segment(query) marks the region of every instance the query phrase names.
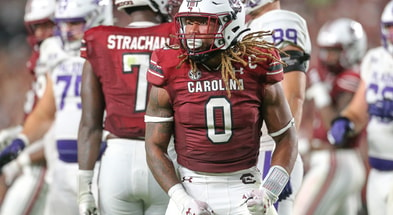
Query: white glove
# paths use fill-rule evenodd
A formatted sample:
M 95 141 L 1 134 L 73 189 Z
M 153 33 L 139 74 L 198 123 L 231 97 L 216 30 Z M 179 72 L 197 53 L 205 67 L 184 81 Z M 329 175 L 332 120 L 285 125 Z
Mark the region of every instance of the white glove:
M 247 207 L 251 215 L 273 215 L 277 214 L 276 210 L 273 205 L 275 201 L 274 196 L 271 192 L 266 189 L 262 187 L 261 189 L 257 190 L 253 190 L 252 192 L 245 194 Z
M 19 125 L 18 126 L 7 128 L 0 131 L 0 150 L 3 150 L 6 146 L 10 144 L 13 139 L 21 132 L 23 127 Z
M 188 195 L 185 190 L 181 184 L 176 184 L 169 189 L 168 194 L 175 203 L 181 213 L 181 215 L 190 215 L 188 214 L 197 215 L 214 215 L 213 211 L 206 202 L 203 202 L 195 199 Z
M 3 166 L 3 167 L 1 171 L 5 178 L 5 182 L 7 186 L 10 186 L 15 180 L 22 172 L 23 168 L 24 167 L 31 164 L 31 160 L 28 153 L 26 152 L 22 152 L 16 159 Z
M 79 192 L 78 194 L 79 214 L 82 215 L 98 215 L 98 212 L 94 197 L 91 191 L 91 187 L 93 175 L 94 174 L 93 170 L 79 170 L 78 175 Z
M 278 199 L 278 197 L 288 182 L 289 180 L 289 175 L 285 169 L 281 166 L 275 165 L 270 168 L 268 173 L 264 180 L 260 189 L 258 190 L 254 190 L 249 193 L 245 194 L 247 207 L 251 215 L 273 215 L 277 213 L 273 205 Z

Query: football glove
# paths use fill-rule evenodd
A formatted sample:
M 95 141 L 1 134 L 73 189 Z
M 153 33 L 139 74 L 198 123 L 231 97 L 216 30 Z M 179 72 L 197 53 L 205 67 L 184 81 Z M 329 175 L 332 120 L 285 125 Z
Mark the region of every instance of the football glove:
M 78 179 L 79 191 L 78 196 L 79 214 L 82 215 L 98 215 L 98 212 L 94 197 L 91 191 L 92 180 L 94 172 L 93 170 L 79 170 L 78 175 Z
M 277 201 L 280 194 L 289 181 L 289 175 L 285 169 L 281 166 L 275 165 L 270 168 L 268 173 L 264 180 L 263 180 L 261 188 L 258 190 L 254 190 L 249 193 L 245 194 L 246 201 L 247 207 L 251 215 L 268 215 L 277 213 L 273 205 Z
M 345 144 L 347 140 L 353 132 L 354 130 L 354 124 L 346 117 L 336 117 L 332 122 L 331 128 L 330 129 L 327 134 L 329 142 L 334 145 L 341 146 Z
M 11 143 L 11 142 L 22 130 L 22 126 L 18 125 L 18 126 L 8 128 L 1 130 L 0 131 L 0 150 L 2 150 Z
M 262 187 L 262 188 L 258 190 L 254 190 L 249 193 L 245 194 L 246 201 L 247 207 L 251 215 L 268 215 L 275 214 L 272 210 L 276 211 L 273 205 L 275 201 L 276 197 L 269 191 L 266 188 Z
M 181 215 L 214 215 L 213 211 L 206 202 L 200 201 L 193 198 L 187 194 L 185 190 L 181 184 L 176 184 L 169 189 L 168 194 L 175 203 L 180 212 Z
M 292 193 L 292 189 L 291 182 L 290 179 L 286 185 L 283 190 L 278 197 L 278 201 L 281 201 L 287 199 Z
M 31 164 L 31 160 L 29 155 L 27 152 L 23 152 L 19 155 L 18 155 L 17 159 L 13 160 L 5 165 L 1 170 L 1 172 L 4 176 L 5 178 L 5 182 L 7 186 L 10 186 L 15 180 L 22 172 L 23 168 L 24 167 Z
M 18 155 L 25 147 L 28 143 L 28 140 L 26 136 L 22 134 L 20 134 L 19 136 L 12 141 L 10 145 L 6 146 L 0 153 L 0 166 L 1 168 L 6 164 L 11 161 L 15 159 Z

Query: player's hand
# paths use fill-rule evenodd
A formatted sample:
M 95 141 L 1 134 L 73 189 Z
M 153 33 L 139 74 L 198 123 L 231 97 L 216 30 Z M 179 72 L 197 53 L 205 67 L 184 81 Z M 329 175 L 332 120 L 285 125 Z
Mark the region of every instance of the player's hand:
M 17 161 L 18 160 L 13 160 L 5 165 L 2 169 L 1 171 L 4 176 L 5 180 L 5 184 L 10 187 L 15 180 L 21 173 L 22 172 L 22 168 Z
M 292 190 L 291 181 L 289 180 L 283 190 L 278 197 L 278 201 L 281 201 L 286 199 L 291 195 L 293 191 Z
M 206 202 L 204 202 L 190 198 L 188 199 L 186 199 L 180 207 L 178 206 L 181 211 L 181 214 L 184 215 L 190 215 L 188 214 L 197 215 L 212 215 L 214 214 L 212 210 Z
M 2 150 L 11 143 L 12 140 L 21 132 L 22 128 L 22 126 L 14 126 L 16 127 L 5 128 L 7 129 L 0 130 L 0 150 Z
M 268 212 L 273 209 L 275 210 L 273 205 L 276 201 L 277 200 L 271 192 L 263 187 L 262 188 L 258 190 L 254 190 L 244 195 L 246 199 L 245 203 L 246 203 L 248 209 L 251 215 L 263 215 L 272 214 Z
M 94 197 L 91 191 L 91 188 L 92 180 L 94 172 L 91 170 L 79 170 L 78 176 L 78 180 L 79 188 L 78 196 L 79 214 L 82 215 L 98 215 L 98 212 Z
M 332 122 L 331 128 L 330 129 L 327 134 L 329 142 L 334 145 L 344 145 L 346 142 L 349 136 L 353 133 L 354 128 L 354 124 L 347 118 L 345 117 L 336 117 Z
M 2 150 L 0 154 L 0 167 L 2 167 L 9 162 L 15 159 L 21 151 L 25 148 L 26 144 L 26 141 L 22 138 L 17 138 L 13 140 L 10 145 L 9 145 Z
M 95 203 L 95 200 L 92 193 L 91 192 L 89 193 L 85 193 L 81 195 L 79 195 L 79 211 L 80 215 L 96 215 L 98 214 L 97 207 Z
M 179 210 L 181 215 L 214 215 L 213 211 L 207 203 L 202 201 L 197 200 L 188 195 L 181 184 L 175 184 L 168 192 L 168 194 L 175 203 Z

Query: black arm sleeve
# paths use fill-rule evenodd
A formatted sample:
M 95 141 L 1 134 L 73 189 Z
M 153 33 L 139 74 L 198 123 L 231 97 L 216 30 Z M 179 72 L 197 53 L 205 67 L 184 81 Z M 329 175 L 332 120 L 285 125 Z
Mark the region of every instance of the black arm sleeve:
M 297 71 L 301 71 L 306 72 L 307 65 L 307 61 L 310 59 L 310 55 L 301 51 L 289 50 L 290 51 L 285 51 L 286 54 L 282 53 L 280 55 L 282 59 L 287 65 L 288 66 L 284 66 L 284 72 Z

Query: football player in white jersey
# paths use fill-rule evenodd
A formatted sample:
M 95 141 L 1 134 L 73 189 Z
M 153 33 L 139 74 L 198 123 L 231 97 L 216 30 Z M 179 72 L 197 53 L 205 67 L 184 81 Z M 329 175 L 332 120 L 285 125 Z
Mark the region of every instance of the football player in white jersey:
M 42 214 L 46 196 L 47 186 L 45 182 L 46 172 L 44 150 L 44 144 L 50 144 L 54 142 L 49 140 L 40 139 L 34 144 L 29 146 L 14 160 L 2 167 L 0 180 L 4 180 L 6 187 L 6 194 L 2 202 L 1 207 L 0 214 L 13 214 L 17 215 L 28 214 Z M 39 74 L 35 69 L 36 62 L 39 56 L 39 47 L 43 40 L 53 35 L 55 25 L 53 18 L 55 7 L 55 0 L 30 0 L 26 2 L 24 20 L 28 35 L 28 42 L 32 49 L 31 56 L 26 65 L 32 77 L 32 82 L 31 89 L 27 92 L 24 106 L 25 118 L 31 113 L 34 106 L 42 96 L 45 86 L 45 74 Z M 18 136 L 22 129 L 22 125 L 1 131 L 0 139 L 1 145 L 7 145 Z
M 47 39 L 40 45 L 40 56 L 37 64 L 36 71 L 47 74 L 47 79 L 45 91 L 40 101 L 26 120 L 22 132 L 24 138 L 12 143 L 0 153 L 0 158 L 17 155 L 26 145 L 42 137 L 49 128 L 53 125 L 57 151 L 54 155 L 58 155 L 56 160 L 51 164 L 53 169 L 53 183 L 50 184 L 44 214 L 62 214 L 66 215 L 79 213 L 77 201 L 77 175 L 78 171 L 77 154 L 77 137 L 79 122 L 81 114 L 81 106 L 80 89 L 82 69 L 84 61 L 79 55 L 81 40 L 85 31 L 90 28 L 102 24 L 112 24 L 112 16 L 110 15 L 112 11 L 112 2 L 104 0 L 100 1 L 80 0 L 61 0 L 56 2 L 55 13 L 55 21 L 59 29 L 58 35 Z
M 381 17 L 382 46 L 375 48 L 369 50 L 363 59 L 361 67 L 361 81 L 354 97 L 346 108 L 341 112 L 341 116 L 333 121 L 330 131 L 330 139 L 336 143 L 345 143 L 352 136 L 358 133 L 365 127 L 367 131 L 368 154 L 369 158 L 370 171 L 367 184 L 367 194 L 366 198 L 367 202 L 368 214 L 372 215 L 387 214 L 393 214 L 393 146 L 392 142 L 393 134 L 393 36 L 393 1 L 390 1 L 385 7 Z
M 308 31 L 306 21 L 297 13 L 286 10 L 280 9 L 280 0 L 246 0 L 245 5 L 247 13 L 249 17 L 248 26 L 253 31 L 258 31 L 262 30 L 269 31 L 274 31 L 271 38 L 266 38 L 278 48 L 286 53 L 281 55 L 283 60 L 288 65 L 284 67 L 285 77 L 283 81 L 283 88 L 295 120 L 296 128 L 299 129 L 301 121 L 303 101 L 305 97 L 306 77 L 305 73 L 307 70 L 309 57 L 311 53 L 311 42 Z M 276 206 L 280 215 L 287 215 L 292 214 L 292 210 L 294 199 L 302 181 L 303 173 L 303 163 L 299 154 L 298 156 L 290 180 L 282 193 Z M 262 172 L 265 177 L 270 166 L 270 161 L 272 152 L 275 146 L 273 139 L 268 135 L 264 125 L 263 130 L 263 135 L 261 139 L 261 145 L 258 164 L 258 167 Z
M 310 140 L 310 166 L 304 179 L 295 202 L 294 213 L 299 215 L 308 214 L 318 215 L 337 214 L 355 215 L 359 213 L 361 202 L 361 192 L 366 178 L 365 167 L 359 150 L 362 142 L 362 135 L 355 136 L 345 144 L 332 144 L 328 139 L 328 132 L 331 122 L 352 99 L 360 82 L 360 75 L 359 71 L 360 63 L 367 49 L 367 37 L 362 25 L 357 21 L 347 18 L 338 18 L 327 22 L 320 28 L 317 38 L 318 48 L 318 64 L 307 72 L 311 82 L 306 94 L 306 98 L 312 100 L 316 110 L 312 114 L 313 126 L 312 138 Z

